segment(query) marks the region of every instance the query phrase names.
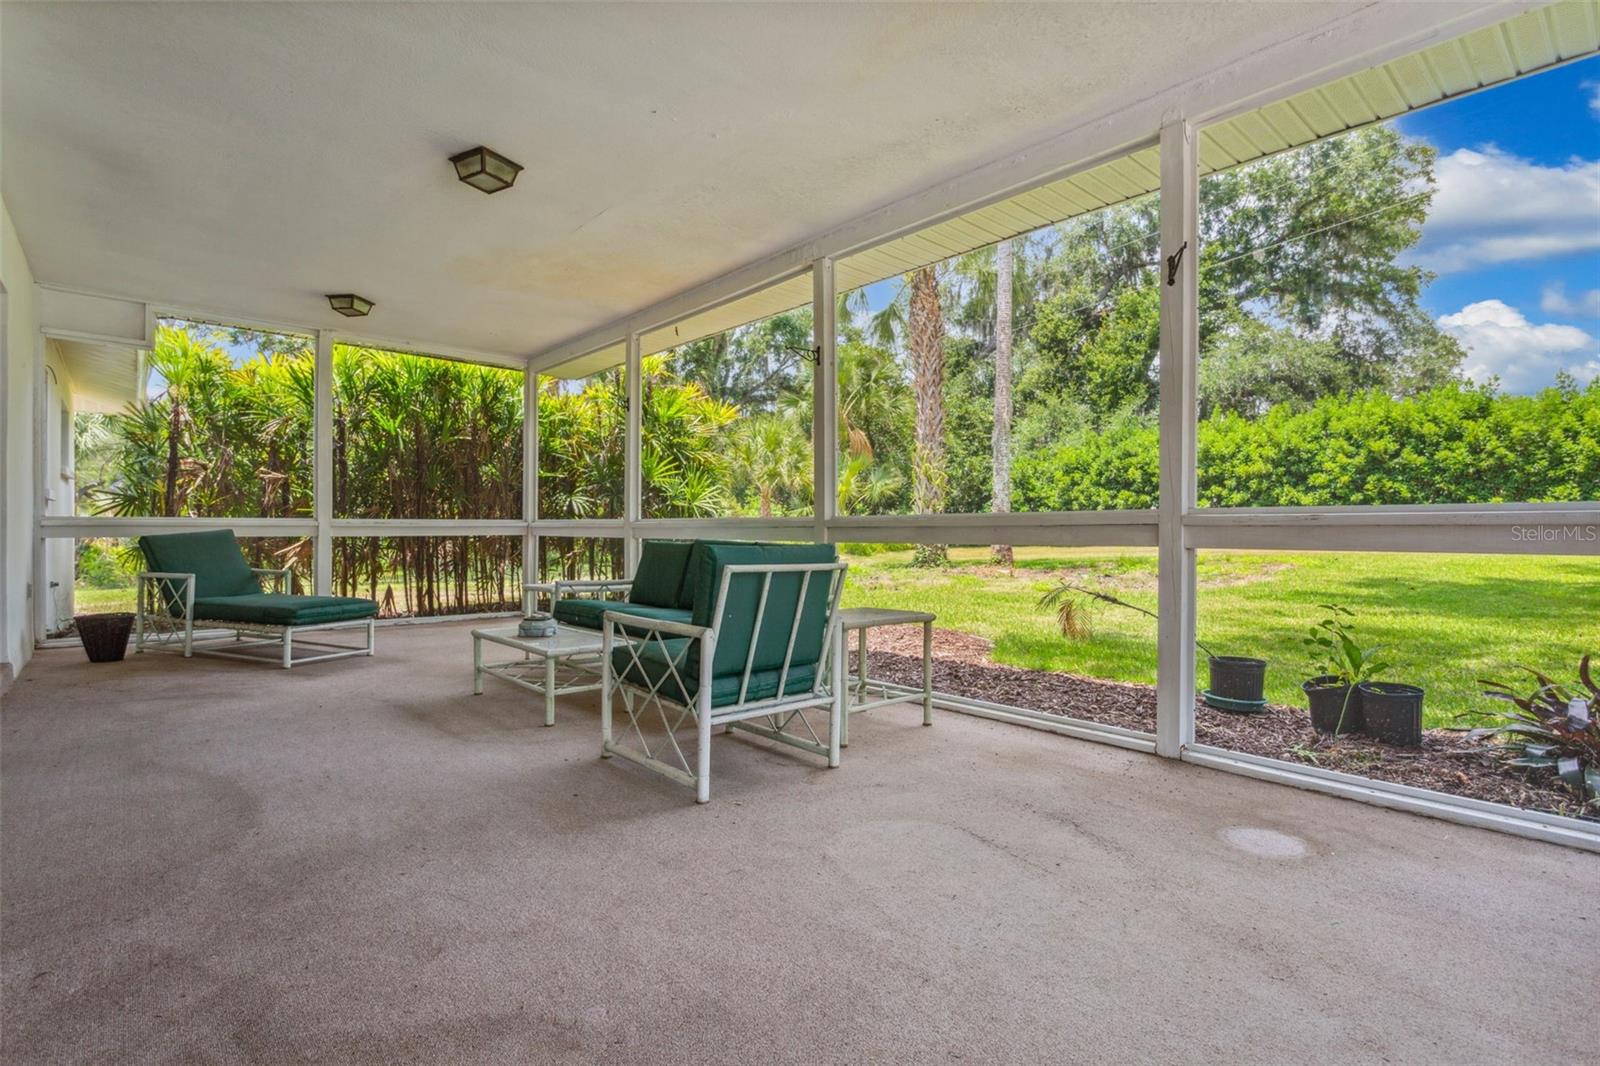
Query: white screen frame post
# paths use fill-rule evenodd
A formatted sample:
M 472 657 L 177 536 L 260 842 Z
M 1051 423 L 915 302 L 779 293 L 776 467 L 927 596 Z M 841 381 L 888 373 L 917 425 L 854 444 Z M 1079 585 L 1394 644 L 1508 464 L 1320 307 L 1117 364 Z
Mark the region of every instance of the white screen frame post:
M 522 559 L 522 580 L 524 584 L 537 581 L 537 562 L 538 540 L 535 530 L 538 517 L 539 420 L 538 416 L 539 378 L 530 361 L 524 368 L 523 471 L 523 519 L 526 525 L 523 535 Z
M 642 374 L 641 333 L 630 330 L 625 340 L 625 379 L 627 406 L 624 465 L 624 510 L 622 534 L 624 539 L 625 575 L 631 578 L 636 572 L 640 551 L 636 526 L 642 519 Z
M 837 309 L 834 267 L 832 258 L 820 258 L 812 264 L 813 294 L 813 338 L 817 357 L 813 377 L 813 426 L 812 430 L 814 538 L 819 543 L 831 541 L 830 525 L 837 515 L 837 457 L 838 442 L 837 419 Z
M 316 525 L 314 545 L 313 573 L 314 594 L 321 596 L 332 596 L 333 588 L 333 454 L 333 332 L 319 329 L 315 334 L 313 426 L 313 514 Z
M 1195 742 L 1196 551 L 1185 542 L 1184 520 L 1195 510 L 1197 491 L 1197 426 L 1196 379 L 1198 364 L 1198 184 L 1196 128 L 1180 117 L 1163 125 L 1160 136 L 1161 193 L 1160 208 L 1161 261 L 1158 265 L 1160 323 L 1158 593 L 1157 754 L 1176 759 Z

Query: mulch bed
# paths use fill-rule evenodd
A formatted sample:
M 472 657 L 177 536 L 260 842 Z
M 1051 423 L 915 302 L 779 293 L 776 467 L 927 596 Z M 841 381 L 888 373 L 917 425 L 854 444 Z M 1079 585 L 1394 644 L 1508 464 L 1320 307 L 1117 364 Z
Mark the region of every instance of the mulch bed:
M 1195 739 L 1212 746 L 1485 801 L 1569 816 L 1578 815 L 1579 802 L 1572 793 L 1548 780 L 1525 777 L 1494 763 L 1481 743 L 1467 739 L 1464 731 L 1425 730 L 1421 749 L 1399 748 L 1363 737 L 1320 738 L 1311 728 L 1306 709 L 1270 704 L 1261 715 L 1223 713 L 1198 702 Z M 991 643 L 973 635 L 935 628 L 933 676 L 935 691 L 1150 733 L 1156 729 L 1156 698 L 1153 686 L 1014 667 L 991 662 Z M 874 679 L 921 687 L 921 627 L 880 627 L 869 632 L 869 668 Z M 1592 813 L 1579 816 L 1600 820 Z

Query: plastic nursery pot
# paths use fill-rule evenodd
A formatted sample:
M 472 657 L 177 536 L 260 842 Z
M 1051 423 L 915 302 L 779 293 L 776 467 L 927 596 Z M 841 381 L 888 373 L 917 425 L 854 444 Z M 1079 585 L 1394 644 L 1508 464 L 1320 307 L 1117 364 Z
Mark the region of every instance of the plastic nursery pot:
M 1425 690 L 1412 685 L 1377 682 L 1363 682 L 1358 687 L 1364 714 L 1363 730 L 1374 739 L 1398 746 L 1420 747 L 1422 739 L 1422 704 Z
M 1302 688 L 1309 703 L 1312 726 L 1318 733 L 1335 734 L 1336 728 L 1341 735 L 1360 731 L 1363 724 L 1363 700 L 1360 690 L 1351 691 L 1349 686 L 1343 684 L 1337 675 L 1319 675 L 1303 683 Z M 1345 707 L 1347 693 L 1349 707 Z M 1342 728 L 1340 724 L 1341 712 L 1343 716 Z
M 123 660 L 134 619 L 132 613 L 104 613 L 73 616 L 76 629 L 90 662 L 114 662 Z
M 1245 702 L 1261 701 L 1264 697 L 1264 681 L 1267 664 L 1266 660 L 1235 656 L 1211 656 L 1208 661 L 1210 682 L 1209 692 L 1224 699 Z

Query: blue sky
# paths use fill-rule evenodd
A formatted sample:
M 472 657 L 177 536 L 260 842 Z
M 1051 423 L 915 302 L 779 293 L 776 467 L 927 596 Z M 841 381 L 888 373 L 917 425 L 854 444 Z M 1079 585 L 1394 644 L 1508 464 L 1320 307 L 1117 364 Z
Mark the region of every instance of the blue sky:
M 1592 58 L 1398 119 L 1402 134 L 1430 142 L 1441 153 L 1435 170 L 1439 185 L 1421 241 L 1410 258 L 1439 275 L 1424 293 L 1423 305 L 1469 349 L 1465 372 L 1479 381 L 1496 375 L 1507 392 L 1527 393 L 1549 384 L 1561 368 L 1584 380 L 1600 374 L 1600 58 Z

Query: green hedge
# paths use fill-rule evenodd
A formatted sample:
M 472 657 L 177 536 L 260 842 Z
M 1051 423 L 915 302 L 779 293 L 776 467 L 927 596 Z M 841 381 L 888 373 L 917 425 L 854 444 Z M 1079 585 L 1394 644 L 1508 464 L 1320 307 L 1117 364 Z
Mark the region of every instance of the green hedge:
M 1534 396 L 1505 396 L 1471 385 L 1450 385 L 1400 400 L 1377 391 L 1327 398 L 1307 408 L 1279 406 L 1257 420 L 1226 414 L 1201 422 L 1198 433 L 1200 502 L 1213 506 L 1284 506 L 1575 501 L 1600 499 L 1600 378 L 1582 390 L 1569 385 L 1549 388 Z M 1119 419 L 1098 431 L 1085 430 L 1059 445 L 1018 456 L 1015 473 L 1016 508 L 1020 510 L 1090 510 L 1157 506 L 1158 432 L 1153 420 Z

